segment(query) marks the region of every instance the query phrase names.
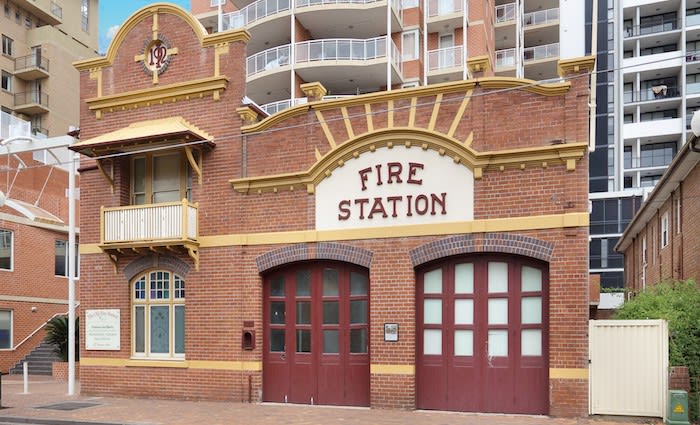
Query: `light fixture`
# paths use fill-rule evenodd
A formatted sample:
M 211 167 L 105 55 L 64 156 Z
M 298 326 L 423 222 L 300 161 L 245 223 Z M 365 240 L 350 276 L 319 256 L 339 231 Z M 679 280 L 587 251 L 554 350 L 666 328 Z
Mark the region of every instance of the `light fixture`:
M 691 129 L 693 133 L 696 137 L 700 137 L 700 110 L 696 110 L 693 114 L 693 116 L 691 120 Z

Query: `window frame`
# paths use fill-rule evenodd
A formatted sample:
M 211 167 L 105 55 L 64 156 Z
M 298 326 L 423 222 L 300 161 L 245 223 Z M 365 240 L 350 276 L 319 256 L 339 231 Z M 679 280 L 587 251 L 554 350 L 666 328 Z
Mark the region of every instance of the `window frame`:
M 84 32 L 89 33 L 89 4 L 90 0 L 81 0 L 81 27 Z
M 681 205 L 682 207 L 681 198 L 677 196 L 676 201 L 676 234 L 681 234 L 681 228 L 682 230 L 681 221 Z
M 1 71 L 0 82 L 0 89 L 7 92 L 12 93 L 13 91 L 13 75 L 10 73 L 4 70 Z M 6 86 L 4 85 L 4 81 L 8 81 L 7 82 Z
M 419 31 L 416 27 L 415 29 L 407 30 L 401 33 L 401 58 L 402 62 L 416 60 L 420 58 L 419 39 Z M 412 55 L 408 56 L 406 54 L 406 45 L 411 44 L 414 51 Z M 411 37 L 415 37 L 413 41 L 410 40 Z
M 2 54 L 6 56 L 13 57 L 13 44 L 14 40 L 8 36 L 4 34 L 2 34 Z
M 0 309 L 0 313 L 6 312 L 9 313 L 9 330 L 8 328 L 9 334 L 8 339 L 9 345 L 8 347 L 4 347 L 0 346 L 0 351 L 8 351 L 13 350 L 14 345 L 13 342 L 13 329 L 14 325 L 13 321 L 14 317 L 12 309 Z
M 660 230 L 660 239 L 661 249 L 662 249 L 669 245 L 670 241 L 669 232 L 669 214 L 668 210 L 663 213 L 661 217 Z
M 5 234 L 9 234 L 10 239 L 9 240 L 9 268 L 0 267 L 0 271 L 5 271 L 10 272 L 14 271 L 14 233 L 12 230 L 4 229 L 0 228 L 0 241 L 2 241 L 1 237 Z
M 142 273 L 132 279 L 129 285 L 131 308 L 131 358 L 142 360 L 167 360 L 182 361 L 186 358 L 185 335 L 186 323 L 185 316 L 186 306 L 185 289 L 185 279 L 171 270 L 159 269 L 153 269 Z M 168 306 L 168 353 L 152 353 L 151 338 L 151 315 L 154 307 L 163 307 Z M 157 282 L 158 273 L 168 274 L 168 289 L 160 288 L 163 291 L 168 291 L 168 298 L 151 297 L 159 288 L 151 286 L 155 274 Z M 182 333 L 183 337 L 183 348 L 181 353 L 177 351 L 176 343 L 177 325 L 176 311 L 177 307 L 182 307 L 183 321 Z M 140 330 L 143 334 L 143 352 L 137 351 L 137 319 L 137 309 L 143 309 L 143 326 Z M 143 288 L 137 290 L 137 284 L 143 280 Z M 137 296 L 138 291 L 143 291 L 143 299 Z M 176 279 L 182 283 L 180 287 L 176 287 Z M 180 290 L 183 296 L 176 296 Z
M 155 159 L 159 157 L 163 157 L 171 155 L 178 155 L 179 167 L 179 191 L 178 202 L 184 198 L 191 202 L 192 198 L 193 176 L 192 170 L 183 151 L 179 150 L 168 150 L 168 151 L 135 155 L 130 158 L 130 182 L 129 195 L 130 205 L 148 205 L 161 203 L 163 202 L 155 202 L 155 193 L 153 188 L 154 178 L 153 172 Z M 135 192 L 135 160 L 144 159 L 144 192 Z M 143 195 L 145 201 L 141 203 L 136 202 L 136 195 Z M 199 154 L 198 150 L 193 150 L 196 159 Z
M 67 278 L 69 277 L 68 273 L 69 269 L 68 260 L 68 240 L 56 239 L 54 245 L 54 276 L 59 277 L 63 277 Z M 63 243 L 63 250 L 64 248 L 63 257 L 63 265 L 65 273 L 61 274 L 55 273 L 57 272 L 58 258 L 59 256 L 57 251 L 59 243 Z M 79 245 L 76 240 L 75 247 L 75 260 L 76 264 L 75 271 L 75 278 L 78 278 L 80 274 L 79 271 L 80 262 L 79 249 Z

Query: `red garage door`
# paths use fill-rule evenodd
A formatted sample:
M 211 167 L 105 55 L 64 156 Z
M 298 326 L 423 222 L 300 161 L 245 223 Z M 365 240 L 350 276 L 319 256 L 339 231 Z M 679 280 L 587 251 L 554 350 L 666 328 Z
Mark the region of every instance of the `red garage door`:
M 542 414 L 548 413 L 548 351 L 547 268 L 541 264 L 510 257 L 479 257 L 460 260 L 454 260 L 426 269 L 417 276 L 417 408 L 463 411 Z
M 267 276 L 264 285 L 264 332 L 263 399 L 267 401 L 311 404 L 369 406 L 369 358 L 368 349 L 369 333 L 369 286 L 367 270 L 338 263 L 302 263 Z

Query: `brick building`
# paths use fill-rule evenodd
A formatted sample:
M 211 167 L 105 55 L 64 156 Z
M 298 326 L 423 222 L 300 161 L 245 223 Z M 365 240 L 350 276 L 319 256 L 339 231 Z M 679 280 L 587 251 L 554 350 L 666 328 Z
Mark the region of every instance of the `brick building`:
M 138 10 L 121 27 L 105 57 L 76 63 L 81 73 L 81 141 L 71 147 L 85 156 L 81 165 L 81 390 L 87 394 L 193 398 L 470 411 L 536 413 L 578 416 L 587 414 L 588 224 L 587 200 L 588 80 L 591 58 L 560 61 L 561 74 L 570 79 L 551 84 L 488 75 L 489 64 L 481 64 L 475 79 L 324 102 L 321 83 L 303 85 L 309 103 L 268 117 L 254 104 L 244 104 L 246 31 L 236 30 L 208 35 L 192 16 L 173 5 L 157 4 Z
M 639 292 L 649 285 L 668 280 L 698 279 L 700 275 L 700 264 L 697 260 L 697 251 L 700 246 L 700 229 L 693 225 L 695 214 L 700 206 L 700 165 L 700 149 L 697 136 L 691 135 L 689 141 L 685 143 L 631 222 L 615 249 L 625 255 L 625 288 L 632 292 Z
M 0 155 L 0 221 L 0 371 L 6 373 L 41 343 L 45 335 L 43 328 L 46 321 L 58 314 L 66 314 L 68 309 L 67 294 L 68 202 L 66 196 L 69 174 L 62 168 L 44 163 L 50 156 L 41 151 L 36 153 Z M 18 144 L 25 143 L 14 138 L 0 138 L 0 152 L 14 149 L 13 139 Z M 45 366 L 38 363 L 30 363 L 30 373 L 51 373 Z M 25 136 L 29 135 L 29 123 L 26 123 Z

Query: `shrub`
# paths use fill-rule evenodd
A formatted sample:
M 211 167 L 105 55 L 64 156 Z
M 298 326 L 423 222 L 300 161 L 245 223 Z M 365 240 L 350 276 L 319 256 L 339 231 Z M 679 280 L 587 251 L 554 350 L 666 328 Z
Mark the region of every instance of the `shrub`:
M 47 322 L 46 329 L 47 334 L 44 341 L 55 346 L 54 351 L 60 358 L 63 362 L 68 361 L 68 337 L 69 333 L 68 318 L 65 316 L 56 316 Z M 79 360 L 79 318 L 76 318 L 75 329 L 75 346 L 76 360 Z

